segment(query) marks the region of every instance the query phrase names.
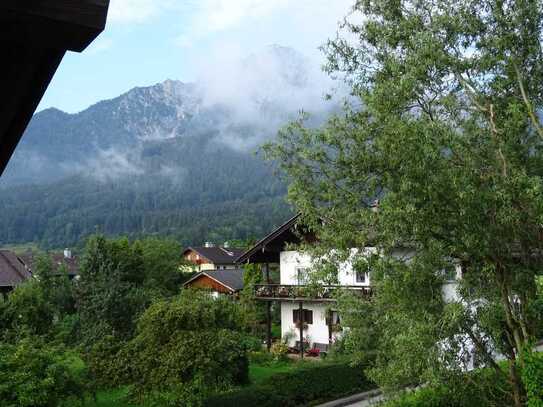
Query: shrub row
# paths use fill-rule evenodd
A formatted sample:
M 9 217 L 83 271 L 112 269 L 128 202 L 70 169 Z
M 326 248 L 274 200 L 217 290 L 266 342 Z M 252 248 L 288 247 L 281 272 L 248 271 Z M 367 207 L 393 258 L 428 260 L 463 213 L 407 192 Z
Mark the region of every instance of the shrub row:
M 279 373 L 272 376 L 261 384 L 248 386 L 228 393 L 215 394 L 204 401 L 204 407 L 242 407 L 257 406 L 264 407 L 287 406 L 300 406 L 322 402 L 375 388 L 374 384 L 365 377 L 361 367 L 352 367 L 346 363 L 332 362 L 309 364 L 287 373 Z

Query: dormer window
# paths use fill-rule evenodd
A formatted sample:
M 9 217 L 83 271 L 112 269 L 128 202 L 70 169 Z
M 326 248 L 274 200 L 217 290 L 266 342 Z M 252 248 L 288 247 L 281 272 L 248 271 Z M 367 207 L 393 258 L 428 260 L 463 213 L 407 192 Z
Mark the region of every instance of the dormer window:
M 367 259 L 359 259 L 354 263 L 353 267 L 355 284 L 369 284 L 370 265 Z
M 306 285 L 308 282 L 308 272 L 307 268 L 301 267 L 297 267 L 296 270 L 297 285 Z
M 356 272 L 356 283 L 365 283 L 367 282 L 368 274 L 367 272 L 357 271 Z

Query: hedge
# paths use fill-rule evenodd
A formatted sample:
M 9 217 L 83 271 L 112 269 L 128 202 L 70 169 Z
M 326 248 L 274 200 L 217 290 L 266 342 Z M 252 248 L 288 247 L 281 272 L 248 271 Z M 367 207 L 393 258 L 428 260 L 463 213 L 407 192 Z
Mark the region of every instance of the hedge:
M 326 401 L 375 388 L 375 385 L 364 376 L 362 367 L 353 367 L 346 363 L 330 362 L 315 363 L 301 367 L 291 372 L 275 374 L 260 384 L 248 386 L 228 393 L 215 394 L 204 401 L 203 406 L 208 407 L 245 407 L 254 406 L 265 407 L 288 406 L 302 406 Z
M 525 366 L 522 372 L 522 379 L 524 383 L 528 398 L 527 407 L 543 407 L 543 353 L 527 352 L 524 357 L 524 362 Z

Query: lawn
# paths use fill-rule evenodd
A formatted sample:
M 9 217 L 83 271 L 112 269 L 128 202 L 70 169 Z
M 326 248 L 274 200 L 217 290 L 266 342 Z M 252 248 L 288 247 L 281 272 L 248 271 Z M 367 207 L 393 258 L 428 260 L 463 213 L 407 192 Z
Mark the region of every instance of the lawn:
M 96 399 L 87 399 L 84 404 L 84 407 L 139 407 L 136 405 L 127 403 L 126 398 L 128 391 L 128 387 L 122 387 L 115 389 L 98 391 L 96 395 Z M 63 404 L 63 407 L 67 407 L 71 404 Z
M 291 362 L 275 362 L 266 365 L 254 364 L 249 365 L 249 376 L 251 383 L 256 384 L 260 383 L 276 373 L 280 373 L 287 372 L 297 369 L 297 363 Z
M 275 374 L 292 371 L 296 369 L 299 363 L 293 362 L 273 362 L 269 364 L 259 364 L 251 363 L 249 367 L 249 375 L 251 384 L 258 384 Z M 128 388 L 125 387 L 111 390 L 105 390 L 97 392 L 96 400 L 88 400 L 85 405 L 85 407 L 138 407 L 134 404 L 127 404 L 126 399 L 128 392 Z

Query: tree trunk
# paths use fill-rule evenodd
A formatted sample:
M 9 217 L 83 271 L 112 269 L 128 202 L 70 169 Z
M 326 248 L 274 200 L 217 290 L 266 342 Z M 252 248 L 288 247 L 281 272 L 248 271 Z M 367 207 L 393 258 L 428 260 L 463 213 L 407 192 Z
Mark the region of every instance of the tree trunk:
M 512 387 L 512 394 L 515 407 L 523 407 L 524 391 L 523 385 L 518 373 L 516 363 L 527 344 L 528 339 L 524 334 L 513 311 L 511 283 L 505 274 L 506 272 L 500 264 L 497 265 L 498 277 L 498 283 L 500 288 L 501 300 L 505 313 L 507 329 L 509 331 L 509 335 L 513 340 L 511 345 L 515 351 L 508 360 L 509 366 L 509 381 Z
M 515 407 L 522 407 L 523 403 L 522 401 L 524 397 L 523 387 L 517 370 L 516 365 L 514 360 L 509 360 L 509 376 L 513 390 L 513 399 Z

